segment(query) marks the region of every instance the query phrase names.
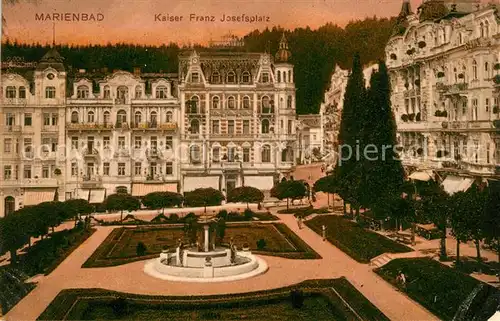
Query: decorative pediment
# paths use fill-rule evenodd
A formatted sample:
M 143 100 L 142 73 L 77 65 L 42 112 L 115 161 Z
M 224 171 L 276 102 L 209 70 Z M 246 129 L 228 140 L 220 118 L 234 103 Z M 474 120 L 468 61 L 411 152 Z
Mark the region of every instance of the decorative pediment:
M 18 85 L 23 85 L 27 87 L 29 86 L 29 81 L 25 79 L 25 78 L 18 74 L 12 73 L 8 73 L 6 74 L 2 74 L 2 83 L 5 85 L 15 84 Z
M 142 82 L 142 79 L 138 76 L 126 71 L 117 71 L 112 74 L 108 76 L 104 79 L 104 82 L 111 84 L 118 85 L 135 84 L 139 82 Z

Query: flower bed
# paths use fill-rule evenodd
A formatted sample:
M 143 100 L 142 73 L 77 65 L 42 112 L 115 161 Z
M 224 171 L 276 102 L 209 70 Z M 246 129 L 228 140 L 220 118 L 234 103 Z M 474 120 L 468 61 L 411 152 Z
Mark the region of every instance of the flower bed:
M 207 320 L 211 319 L 224 320 L 232 320 L 244 318 L 250 320 L 268 320 L 271 315 L 282 320 L 351 320 L 357 319 L 351 308 L 364 320 L 384 321 L 389 319 L 360 293 L 344 278 L 330 280 L 308 280 L 295 285 L 276 289 L 238 294 L 181 297 L 175 296 L 151 296 L 122 293 L 98 289 L 69 289 L 61 291 L 58 295 L 38 318 L 39 320 L 118 319 L 126 319 Z M 291 294 L 291 290 L 298 290 L 302 292 L 303 303 L 299 309 L 293 307 L 299 300 L 293 300 Z
M 393 241 L 381 235 L 363 228 L 360 225 L 338 216 L 319 216 L 305 222 L 306 225 L 322 236 L 322 225 L 325 225 L 327 229 L 327 240 L 334 245 L 357 261 L 363 263 L 369 263 L 371 259 L 386 252 L 395 253 L 400 253 L 413 251 L 411 248 Z
M 436 261 L 429 258 L 419 258 L 415 259 L 396 259 L 374 271 L 384 279 L 406 293 L 410 297 L 421 304 L 440 318 L 444 320 L 453 320 L 458 307 L 481 282 L 455 269 L 450 268 Z M 497 290 L 485 284 L 484 290 L 488 293 L 479 293 L 477 299 L 484 302 L 486 301 L 485 294 L 491 294 Z M 395 280 L 401 270 L 405 275 L 406 281 L 406 285 L 404 286 Z M 477 311 L 488 312 L 488 307 L 476 307 Z

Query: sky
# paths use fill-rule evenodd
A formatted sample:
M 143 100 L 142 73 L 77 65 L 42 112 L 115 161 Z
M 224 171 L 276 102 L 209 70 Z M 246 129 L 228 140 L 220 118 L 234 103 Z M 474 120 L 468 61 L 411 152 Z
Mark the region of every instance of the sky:
M 54 32 L 56 43 L 83 44 L 101 44 L 122 42 L 152 45 L 159 45 L 174 42 L 181 44 L 190 44 L 195 43 L 206 44 L 210 39 L 218 40 L 224 35 L 230 33 L 240 37 L 255 29 L 263 29 L 267 27 L 279 26 L 289 29 L 308 26 L 314 29 L 330 21 L 343 26 L 351 20 L 363 18 L 369 16 L 388 17 L 398 15 L 403 0 L 241 0 L 53 0 L 2 0 L 2 11 L 6 22 L 4 26 L 4 38 L 27 43 L 51 43 Z M 226 16 L 243 16 L 256 18 L 261 21 L 245 22 L 233 22 L 221 21 Z M 214 21 L 196 21 L 196 16 L 213 16 Z M 421 0 L 412 0 L 412 8 L 416 8 Z M 173 16 L 174 21 L 161 21 Z M 86 14 L 90 21 L 83 21 Z M 73 17 L 79 17 L 80 21 L 75 21 Z M 71 21 L 60 21 L 68 18 Z

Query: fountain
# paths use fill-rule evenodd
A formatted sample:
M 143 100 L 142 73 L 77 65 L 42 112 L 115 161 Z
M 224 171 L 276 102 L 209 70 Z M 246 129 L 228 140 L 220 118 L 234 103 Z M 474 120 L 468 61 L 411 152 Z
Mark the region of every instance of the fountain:
M 264 260 L 254 255 L 249 251 L 238 251 L 235 244 L 231 241 L 229 248 L 212 246 L 210 250 L 210 224 L 214 223 L 218 220 L 214 216 L 203 215 L 198 222 L 203 227 L 204 235 L 203 249 L 197 242 L 196 246 L 185 248 L 180 239 L 174 254 L 166 250 L 161 253 L 159 258 L 148 261 L 145 265 L 144 272 L 154 277 L 165 280 L 187 282 L 219 282 L 239 280 L 249 278 L 267 272 L 268 266 Z

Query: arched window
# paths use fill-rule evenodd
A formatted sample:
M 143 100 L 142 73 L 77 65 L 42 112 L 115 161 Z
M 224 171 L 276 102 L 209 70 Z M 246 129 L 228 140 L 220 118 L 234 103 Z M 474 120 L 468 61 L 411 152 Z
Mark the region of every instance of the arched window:
M 7 216 L 11 214 L 15 211 L 15 198 L 11 196 L 7 196 L 4 200 L 4 215 Z
M 287 76 L 286 71 L 283 71 L 283 82 L 285 82 L 286 84 L 287 80 Z
M 156 89 L 156 98 L 159 99 L 166 99 L 167 97 L 167 88 L 164 86 L 157 86 Z
M 220 98 L 218 96 L 214 96 L 212 99 L 212 108 L 217 109 L 219 108 Z
M 271 111 L 270 98 L 267 96 L 263 96 L 261 100 L 262 108 L 262 113 L 270 113 Z
M 89 90 L 88 86 L 84 85 L 81 85 L 77 87 L 77 98 L 81 99 L 85 99 L 89 97 Z
M 230 109 L 234 109 L 235 107 L 235 98 L 233 96 L 229 96 L 227 100 L 227 107 Z
M 212 83 L 217 84 L 218 84 L 222 81 L 221 80 L 219 72 L 217 72 L 217 71 L 213 73 L 211 79 L 212 77 Z
M 483 78 L 489 78 L 489 73 L 490 75 L 489 68 L 489 63 L 487 62 L 486 61 L 484 65 L 485 73 L 485 77 Z
M 250 107 L 250 98 L 248 96 L 244 96 L 243 99 L 243 108 L 245 109 L 249 109 Z
M 7 86 L 6 89 L 6 96 L 4 97 L 9 98 L 16 98 L 16 87 L 12 86 Z
M 135 88 L 135 99 L 139 99 L 142 98 L 142 87 L 139 85 L 138 84 Z
M 290 83 L 294 82 L 293 81 L 292 77 L 292 73 L 289 69 L 288 74 L 288 78 Z
M 227 83 L 232 84 L 236 82 L 235 72 L 231 71 L 227 74 Z
M 24 86 L 20 86 L 22 87 L 19 87 L 19 98 L 23 99 L 26 98 L 26 88 Z
M 152 126 L 155 127 L 157 123 L 157 113 L 156 111 L 152 111 L 150 114 L 150 121 Z
M 265 145 L 262 147 L 261 154 L 261 159 L 262 163 L 270 163 L 271 161 L 271 149 L 269 145 Z
M 277 71 L 277 81 L 280 82 L 281 82 L 281 71 Z
M 292 97 L 290 94 L 287 98 L 287 108 L 290 109 L 292 108 Z
M 104 115 L 104 123 L 107 124 L 111 122 L 110 119 L 110 113 L 109 111 L 105 111 L 103 115 Z
M 189 102 L 188 100 L 189 108 L 189 113 L 193 114 L 197 114 L 198 113 L 199 99 L 197 96 L 193 96 Z
M 106 99 L 110 99 L 111 97 L 110 92 L 110 88 L 107 84 L 106 86 L 104 86 L 103 94 L 103 98 Z
M 95 115 L 93 111 L 88 111 L 87 116 L 87 122 L 90 123 L 94 123 L 95 121 Z
M 481 21 L 480 26 L 480 36 L 481 38 L 484 37 L 484 25 Z
M 134 115 L 134 121 L 135 125 L 137 125 L 141 123 L 142 121 L 142 113 L 140 111 L 136 111 Z
M 200 146 L 196 145 L 191 145 L 190 148 L 190 163 L 194 164 L 198 164 L 201 163 L 201 150 Z
M 270 131 L 270 123 L 268 119 L 263 119 L 261 123 L 261 133 L 264 134 L 268 134 Z
M 477 64 L 476 60 L 473 60 L 472 64 L 473 74 L 473 79 L 476 80 L 478 79 L 478 75 Z
M 73 111 L 71 114 L 71 123 L 79 123 L 79 115 L 77 111 Z
M 244 71 L 246 72 L 243 72 L 242 77 L 242 82 L 246 84 L 249 83 L 250 83 L 250 73 L 248 71 Z
M 200 132 L 200 125 L 199 120 L 195 119 L 193 119 L 190 124 L 190 130 L 191 134 L 199 134 Z
M 485 27 L 484 35 L 485 37 L 489 37 L 489 22 L 487 21 L 485 21 L 485 24 L 484 29 Z
M 119 110 L 117 113 L 117 117 L 116 126 L 114 127 L 118 128 L 122 128 L 123 124 L 127 122 L 127 115 L 125 110 Z
M 171 111 L 167 111 L 166 114 L 166 122 L 172 122 L 173 116 L 172 112 Z
M 117 97 L 118 103 L 122 103 L 123 104 L 127 103 L 128 91 L 128 87 L 124 86 L 119 86 L 117 89 Z

